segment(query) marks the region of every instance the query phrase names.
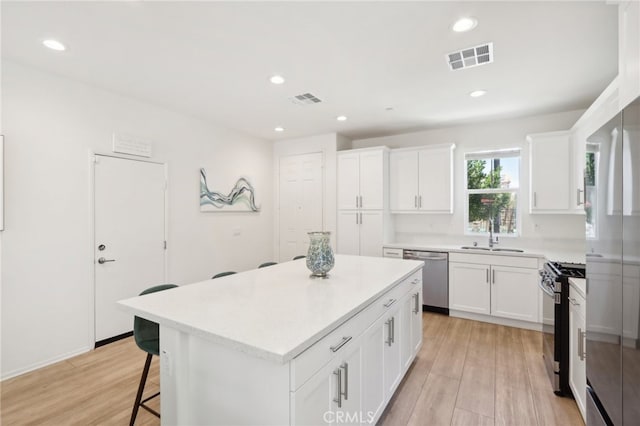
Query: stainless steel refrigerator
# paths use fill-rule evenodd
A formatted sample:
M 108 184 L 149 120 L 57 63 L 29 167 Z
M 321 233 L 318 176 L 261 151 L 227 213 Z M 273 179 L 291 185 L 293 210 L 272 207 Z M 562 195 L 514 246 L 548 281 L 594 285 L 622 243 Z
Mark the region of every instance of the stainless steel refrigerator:
M 585 175 L 585 201 L 587 250 L 586 257 L 587 292 L 586 322 L 587 425 L 635 425 L 640 423 L 640 342 L 639 338 L 640 308 L 640 98 L 638 98 L 600 129 L 588 138 Z

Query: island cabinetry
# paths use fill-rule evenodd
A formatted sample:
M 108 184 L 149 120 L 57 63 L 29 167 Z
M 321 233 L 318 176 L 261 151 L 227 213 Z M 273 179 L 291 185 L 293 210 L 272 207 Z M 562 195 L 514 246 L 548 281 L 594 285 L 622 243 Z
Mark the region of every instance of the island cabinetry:
M 453 213 L 453 152 L 456 145 L 450 144 L 427 147 L 400 149 L 392 150 L 390 156 L 390 207 L 392 213 Z
M 454 311 L 452 315 L 465 312 L 491 317 L 511 319 L 533 323 L 540 323 L 540 293 L 538 287 L 538 259 L 525 257 L 451 253 L 449 265 L 449 287 L 450 309 Z M 480 317 L 475 319 L 484 319 Z

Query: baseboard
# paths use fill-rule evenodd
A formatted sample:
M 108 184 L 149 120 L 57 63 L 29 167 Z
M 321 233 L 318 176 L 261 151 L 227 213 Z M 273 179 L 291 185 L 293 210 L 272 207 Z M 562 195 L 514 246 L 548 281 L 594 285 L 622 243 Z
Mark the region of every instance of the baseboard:
M 506 318 L 497 317 L 486 315 L 461 311 L 450 309 L 449 314 L 452 317 L 456 317 L 501 325 L 506 326 L 527 329 L 537 331 L 542 331 L 542 324 Z
M 87 346 L 82 348 L 39 362 L 28 365 L 28 366 L 13 370 L 7 373 L 3 372 L 0 377 L 0 381 L 4 381 L 13 378 L 30 372 L 65 360 L 90 351 L 94 348 Z

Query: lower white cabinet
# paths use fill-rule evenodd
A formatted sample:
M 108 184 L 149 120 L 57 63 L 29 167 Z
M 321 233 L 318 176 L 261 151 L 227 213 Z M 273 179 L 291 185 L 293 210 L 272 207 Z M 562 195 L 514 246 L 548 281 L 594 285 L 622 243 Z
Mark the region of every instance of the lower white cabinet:
M 538 286 L 538 259 L 532 258 L 493 255 L 463 254 L 451 253 L 449 265 L 449 290 L 450 310 L 486 315 L 536 323 L 540 322 L 540 292 Z
M 337 253 L 344 254 L 370 256 L 382 256 L 382 248 L 384 241 L 384 211 L 359 211 L 339 210 L 338 215 L 337 226 L 338 230 L 337 235 Z
M 335 354 L 308 379 L 301 378 L 303 382 L 298 388 L 293 387 L 291 394 L 292 424 L 301 425 L 340 424 L 374 424 L 379 418 L 414 359 L 422 344 L 422 279 L 422 271 L 418 271 L 403 282 L 374 302 L 371 306 L 355 316 L 348 323 L 361 324 L 362 330 L 358 334 L 357 325 L 331 339 L 336 343 L 328 349 Z M 314 351 L 312 347 L 306 358 L 292 366 L 293 377 L 306 375 L 314 361 L 326 358 L 327 351 Z
M 569 349 L 570 353 L 569 384 L 579 409 L 586 422 L 585 410 L 586 396 L 586 369 L 585 358 L 586 330 L 585 307 L 586 302 L 583 296 L 575 290 L 574 286 L 570 286 L 570 292 L 569 299 L 570 303 L 569 316 L 570 330 Z

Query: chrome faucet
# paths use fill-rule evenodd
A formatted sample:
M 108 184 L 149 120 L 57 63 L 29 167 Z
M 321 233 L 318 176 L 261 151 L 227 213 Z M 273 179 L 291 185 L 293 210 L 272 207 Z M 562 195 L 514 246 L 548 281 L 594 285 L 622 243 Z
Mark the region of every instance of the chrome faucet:
M 494 241 L 493 234 L 493 219 L 491 218 L 489 218 L 489 243 L 488 241 L 489 248 L 493 248 L 494 244 L 499 244 L 498 236 L 495 237 L 495 239 Z

